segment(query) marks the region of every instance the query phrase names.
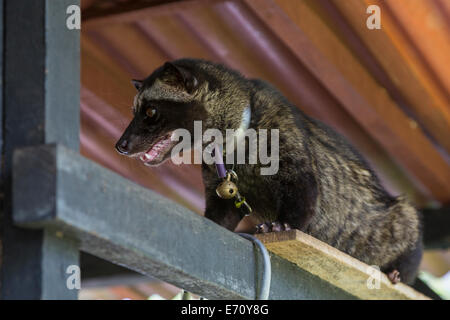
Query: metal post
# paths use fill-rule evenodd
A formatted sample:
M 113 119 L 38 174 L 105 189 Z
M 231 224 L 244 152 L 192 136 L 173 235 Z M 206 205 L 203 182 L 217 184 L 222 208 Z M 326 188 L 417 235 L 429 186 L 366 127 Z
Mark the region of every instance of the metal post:
M 4 28 L 3 52 L 3 64 L 2 149 L 2 190 L 3 198 L 1 218 L 1 239 L 2 255 L 0 260 L 1 276 L 1 299 L 77 299 L 78 293 L 76 289 L 68 289 L 66 282 L 68 275 L 66 271 L 69 265 L 79 265 L 79 255 L 77 243 L 49 230 L 27 230 L 14 226 L 12 220 L 13 211 L 12 200 L 12 158 L 14 150 L 20 147 L 51 143 L 59 143 L 78 152 L 79 146 L 79 95 L 80 87 L 79 30 L 70 30 L 66 27 L 67 7 L 74 4 L 79 6 L 79 0 L 1 1 L 0 25 Z M 44 199 L 50 203 L 53 199 Z

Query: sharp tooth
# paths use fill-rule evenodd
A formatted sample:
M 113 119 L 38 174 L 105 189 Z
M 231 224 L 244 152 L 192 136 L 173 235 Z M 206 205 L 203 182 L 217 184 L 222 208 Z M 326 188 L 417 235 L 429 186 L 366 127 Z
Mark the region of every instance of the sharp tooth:
M 151 156 L 150 155 L 146 153 L 145 156 L 146 159 L 149 160 L 151 159 Z

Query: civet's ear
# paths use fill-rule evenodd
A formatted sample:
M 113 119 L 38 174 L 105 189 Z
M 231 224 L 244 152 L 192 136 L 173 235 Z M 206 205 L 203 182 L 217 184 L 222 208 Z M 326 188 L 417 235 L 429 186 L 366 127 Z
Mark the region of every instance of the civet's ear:
M 143 82 L 142 80 L 136 80 L 134 79 L 130 81 L 132 82 L 132 83 L 137 90 L 140 90 L 142 88 Z
M 170 73 L 176 76 L 177 80 L 182 84 L 188 93 L 192 93 L 197 87 L 198 85 L 198 81 L 196 77 L 188 70 L 186 68 L 182 67 L 170 62 L 166 62 L 163 67 L 165 71 Z

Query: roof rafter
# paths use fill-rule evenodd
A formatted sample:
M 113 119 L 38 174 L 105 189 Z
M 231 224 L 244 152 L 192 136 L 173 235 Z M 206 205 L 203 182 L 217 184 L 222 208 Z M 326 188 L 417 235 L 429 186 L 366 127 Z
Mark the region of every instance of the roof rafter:
M 270 1 L 266 0 L 246 0 L 247 4 L 271 29 L 292 52 L 329 91 L 342 105 L 365 129 L 374 139 L 411 173 L 412 177 L 428 189 L 434 198 L 445 203 L 450 201 L 450 196 L 447 191 L 450 187 L 450 173 L 447 162 L 420 129 L 412 124 L 411 120 L 399 108 L 387 93 L 385 89 L 377 83 L 371 75 L 353 55 L 350 50 L 341 43 L 337 37 L 327 26 L 305 1 L 297 2 L 282 0 Z
M 182 0 L 162 1 L 158 0 L 152 1 L 136 1 L 132 0 L 111 8 L 100 9 L 92 8 L 88 8 L 83 11 L 83 27 L 87 28 L 91 28 L 112 23 L 135 22 L 143 19 L 147 19 L 152 16 L 166 14 L 172 14 L 176 12 L 212 4 L 225 1 L 226 0 Z

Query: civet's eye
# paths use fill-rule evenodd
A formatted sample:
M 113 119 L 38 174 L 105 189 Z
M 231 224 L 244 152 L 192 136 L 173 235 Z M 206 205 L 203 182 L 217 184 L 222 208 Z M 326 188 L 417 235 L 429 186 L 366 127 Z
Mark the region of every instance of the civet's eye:
M 150 108 L 149 107 L 146 111 L 146 116 L 150 118 L 154 117 L 156 114 L 156 109 Z

